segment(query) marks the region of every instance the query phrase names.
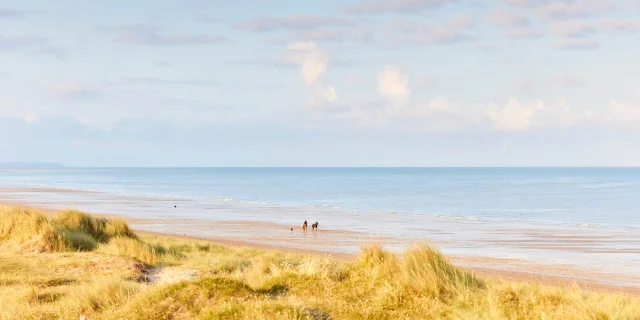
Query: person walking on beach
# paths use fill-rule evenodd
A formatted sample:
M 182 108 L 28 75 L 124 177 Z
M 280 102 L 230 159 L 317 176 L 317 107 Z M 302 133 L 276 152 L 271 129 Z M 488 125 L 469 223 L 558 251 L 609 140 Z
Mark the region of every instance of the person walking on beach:
M 306 219 L 303 224 L 303 231 L 306 231 L 308 226 L 307 221 Z

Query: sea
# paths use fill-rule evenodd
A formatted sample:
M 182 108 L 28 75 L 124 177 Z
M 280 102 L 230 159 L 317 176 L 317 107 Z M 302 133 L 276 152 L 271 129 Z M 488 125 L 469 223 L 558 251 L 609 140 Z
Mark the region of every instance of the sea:
M 640 168 L 65 168 L 53 170 L 6 170 L 0 172 L 0 201 L 21 202 L 56 208 L 63 205 L 94 212 L 120 214 L 130 217 L 152 219 L 187 219 L 213 222 L 256 221 L 298 227 L 303 220 L 318 221 L 324 229 L 374 235 L 389 240 L 398 250 L 412 241 L 424 240 L 437 244 L 445 253 L 462 256 L 479 256 L 578 267 L 596 272 L 617 273 L 623 276 L 640 273 Z M 344 243 L 344 247 L 336 246 L 333 251 L 357 252 L 357 243 Z M 165 225 L 163 231 L 172 229 Z

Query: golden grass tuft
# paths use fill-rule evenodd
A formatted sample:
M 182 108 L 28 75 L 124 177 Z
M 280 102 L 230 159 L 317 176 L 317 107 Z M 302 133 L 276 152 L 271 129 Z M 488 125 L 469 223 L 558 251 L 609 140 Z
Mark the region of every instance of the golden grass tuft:
M 107 219 L 94 217 L 84 212 L 71 209 L 58 212 L 53 222 L 61 228 L 83 233 L 89 235 L 99 242 L 106 242 L 113 237 L 124 237 L 135 238 L 135 235 L 124 221 L 120 219 Z
M 147 264 L 156 264 L 169 251 L 160 245 L 151 246 L 142 242 L 122 219 L 108 219 L 95 217 L 87 213 L 71 209 L 59 211 L 53 218 L 36 210 L 14 207 L 1 207 L 0 212 L 0 246 L 13 246 L 23 251 L 36 252 L 92 251 L 99 248 L 101 252 L 136 258 Z
M 63 251 L 67 249 L 67 243 L 63 235 L 58 232 L 49 218 L 37 210 L 21 208 L 0 207 L 0 244 L 7 242 L 27 251 L 42 252 L 48 252 Z
M 137 239 L 122 237 L 116 237 L 109 240 L 107 244 L 100 245 L 98 252 L 114 255 L 132 257 L 140 261 L 150 265 L 156 264 L 160 261 L 160 257 L 167 251 L 159 248 L 161 247 L 153 247 Z

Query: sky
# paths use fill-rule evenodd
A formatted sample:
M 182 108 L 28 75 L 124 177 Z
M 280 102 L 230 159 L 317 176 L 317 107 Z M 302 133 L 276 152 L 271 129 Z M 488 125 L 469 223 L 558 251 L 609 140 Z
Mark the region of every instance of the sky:
M 633 0 L 337 0 L 311 1 L 277 0 L 147 0 L 129 1 L 41 0 L 15 1 L 1 0 L 0 5 L 0 161 L 60 162 L 69 166 L 640 166 L 640 2 Z

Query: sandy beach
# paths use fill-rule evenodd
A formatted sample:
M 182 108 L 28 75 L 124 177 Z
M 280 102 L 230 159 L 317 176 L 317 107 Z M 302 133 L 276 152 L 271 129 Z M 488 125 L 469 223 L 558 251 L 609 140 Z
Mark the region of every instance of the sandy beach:
M 290 225 L 259 221 L 206 221 L 190 218 L 141 218 L 101 212 L 93 213 L 105 217 L 118 217 L 124 219 L 137 231 L 204 240 L 231 246 L 247 246 L 304 253 L 325 255 L 343 259 L 353 259 L 362 243 L 380 242 L 384 247 L 406 248 L 413 243 L 356 231 L 325 229 L 321 224 L 318 231 L 303 232 L 300 225 Z M 546 264 L 521 258 L 500 258 L 478 255 L 449 255 L 451 261 L 480 275 L 485 275 L 506 280 L 527 281 L 552 285 L 571 286 L 577 285 L 582 288 L 606 292 L 620 292 L 640 296 L 640 277 L 636 274 L 622 274 L 611 272 L 602 272 L 560 264 Z M 582 250 L 586 252 L 589 248 L 581 249 L 594 241 L 607 241 L 607 237 L 590 236 L 586 234 L 556 235 L 555 240 L 562 239 L 556 246 L 563 250 Z M 47 213 L 53 213 L 58 209 L 63 209 L 71 206 L 61 206 L 57 208 L 45 207 L 30 203 L 4 200 L 0 204 L 4 206 L 23 206 L 35 208 Z M 523 241 L 517 244 L 524 247 L 539 246 L 554 249 L 553 244 L 543 244 L 545 239 L 553 239 L 554 237 L 541 234 L 537 241 Z M 442 244 L 431 240 L 430 244 L 437 247 Z M 498 246 L 502 241 L 493 240 Z

